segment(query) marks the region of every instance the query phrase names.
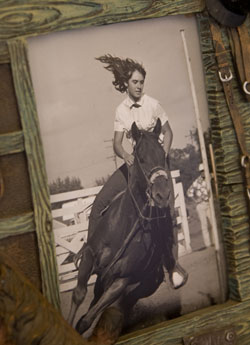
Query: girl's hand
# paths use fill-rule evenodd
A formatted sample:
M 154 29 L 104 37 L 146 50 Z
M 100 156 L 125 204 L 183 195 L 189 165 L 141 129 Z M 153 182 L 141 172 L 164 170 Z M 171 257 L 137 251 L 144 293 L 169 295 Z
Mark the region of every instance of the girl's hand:
M 133 165 L 134 161 L 134 156 L 131 154 L 126 153 L 128 152 L 124 152 L 123 157 L 124 160 L 127 165 L 129 166 Z

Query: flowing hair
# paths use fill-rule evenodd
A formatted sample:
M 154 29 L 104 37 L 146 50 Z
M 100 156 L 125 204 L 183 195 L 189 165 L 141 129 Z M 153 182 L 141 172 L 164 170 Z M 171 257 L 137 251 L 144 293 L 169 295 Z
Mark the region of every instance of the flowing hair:
M 143 66 L 130 58 L 122 59 L 118 57 L 115 57 L 109 54 L 108 54 L 97 58 L 95 59 L 107 65 L 104 68 L 113 73 L 114 77 L 114 81 L 112 82 L 116 90 L 117 90 L 122 93 L 124 93 L 127 89 L 127 84 L 133 73 L 136 70 L 142 74 L 145 80 L 146 72 Z

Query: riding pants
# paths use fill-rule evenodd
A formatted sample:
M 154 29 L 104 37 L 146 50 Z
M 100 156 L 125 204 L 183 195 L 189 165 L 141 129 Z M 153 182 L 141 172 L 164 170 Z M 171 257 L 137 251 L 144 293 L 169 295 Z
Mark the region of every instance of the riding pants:
M 92 208 L 89 221 L 89 232 L 92 233 L 92 231 L 102 216 L 103 211 L 110 205 L 115 196 L 126 189 L 128 181 L 128 169 L 126 164 L 124 164 L 115 171 L 104 185 L 103 187 L 96 197 L 94 202 Z

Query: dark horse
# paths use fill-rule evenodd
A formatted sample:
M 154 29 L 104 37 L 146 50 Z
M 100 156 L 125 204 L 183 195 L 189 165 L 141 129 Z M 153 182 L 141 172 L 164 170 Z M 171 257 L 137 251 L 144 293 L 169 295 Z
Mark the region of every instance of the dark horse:
M 153 132 L 140 131 L 134 122 L 131 129 L 132 136 L 135 141 L 134 154 L 135 160 L 130 170 L 127 190 L 114 199 L 107 211 L 103 214 L 94 230 L 88 234 L 88 241 L 83 247 L 79 269 L 77 286 L 73 292 L 71 310 L 68 319 L 72 325 L 78 307 L 84 300 L 87 290 L 87 284 L 89 277 L 93 274 L 97 274 L 93 300 L 87 313 L 81 317 L 76 326 L 76 330 L 81 334 L 89 328 L 96 317 L 112 304 L 119 302 L 120 309 L 125 306 L 130 309 L 141 298 L 149 296 L 154 293 L 164 279 L 162 260 L 164 249 L 164 242 L 166 238 L 163 232 L 172 232 L 172 228 L 166 228 L 167 220 L 169 216 L 170 189 L 170 175 L 166 168 L 165 152 L 159 142 L 159 137 L 161 130 L 161 123 L 159 118 Z M 169 227 L 173 226 L 170 218 Z M 159 225 L 164 223 L 164 227 Z

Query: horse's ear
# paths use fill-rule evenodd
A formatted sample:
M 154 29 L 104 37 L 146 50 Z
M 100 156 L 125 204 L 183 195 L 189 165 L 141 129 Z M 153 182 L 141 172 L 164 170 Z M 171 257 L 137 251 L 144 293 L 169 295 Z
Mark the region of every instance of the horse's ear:
M 153 131 L 157 136 L 158 138 L 159 136 L 160 135 L 162 126 L 161 127 L 161 122 L 160 118 L 158 118 L 155 126 Z
M 141 133 L 137 126 L 135 122 L 134 121 L 131 128 L 132 138 L 137 142 L 141 135 Z

